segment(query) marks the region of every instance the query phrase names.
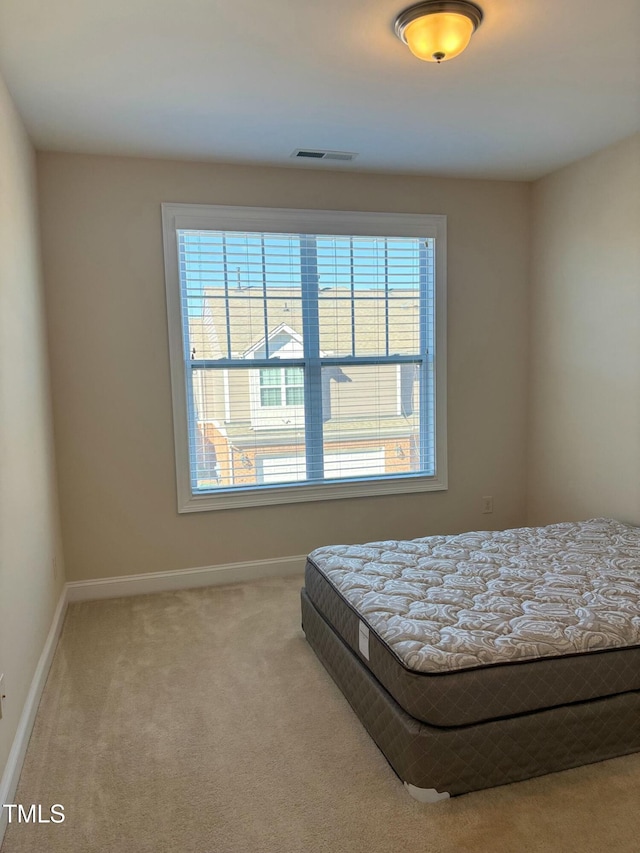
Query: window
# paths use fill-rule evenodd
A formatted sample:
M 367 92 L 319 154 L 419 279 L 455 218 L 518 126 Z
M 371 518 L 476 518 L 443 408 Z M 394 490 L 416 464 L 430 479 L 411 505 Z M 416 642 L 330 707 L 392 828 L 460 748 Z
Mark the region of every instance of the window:
M 445 379 L 445 217 L 172 205 L 163 205 L 168 316 L 171 357 L 179 510 L 187 511 L 446 488 Z
M 260 403 L 261 407 L 282 406 L 304 406 L 304 371 L 301 367 L 281 368 L 264 368 L 259 371 L 260 397 Z

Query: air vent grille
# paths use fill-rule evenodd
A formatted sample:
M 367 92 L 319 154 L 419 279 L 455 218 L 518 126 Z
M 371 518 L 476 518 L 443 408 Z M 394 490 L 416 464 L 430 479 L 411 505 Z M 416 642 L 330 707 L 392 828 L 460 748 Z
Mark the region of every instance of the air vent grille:
M 326 150 L 304 149 L 295 149 L 291 156 L 293 158 L 321 160 L 350 161 L 357 157 L 357 153 L 351 152 L 334 151 Z

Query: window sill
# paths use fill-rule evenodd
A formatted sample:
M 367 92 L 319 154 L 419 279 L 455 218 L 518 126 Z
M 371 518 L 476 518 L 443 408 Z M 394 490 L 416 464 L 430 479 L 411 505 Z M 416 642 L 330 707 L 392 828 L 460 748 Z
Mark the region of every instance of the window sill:
M 179 513 L 186 513 L 260 506 L 364 497 L 392 494 L 404 494 L 431 491 L 447 490 L 447 476 L 438 476 L 410 475 L 386 479 L 302 485 L 296 484 L 285 486 L 239 489 L 220 494 L 205 493 L 180 496 L 178 509 Z

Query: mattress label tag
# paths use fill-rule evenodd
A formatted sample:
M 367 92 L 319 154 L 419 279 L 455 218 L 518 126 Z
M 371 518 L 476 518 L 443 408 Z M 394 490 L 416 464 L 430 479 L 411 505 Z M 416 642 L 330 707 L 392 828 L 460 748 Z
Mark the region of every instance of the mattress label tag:
M 361 621 L 359 623 L 359 650 L 362 656 L 368 660 L 369 660 L 369 627 Z

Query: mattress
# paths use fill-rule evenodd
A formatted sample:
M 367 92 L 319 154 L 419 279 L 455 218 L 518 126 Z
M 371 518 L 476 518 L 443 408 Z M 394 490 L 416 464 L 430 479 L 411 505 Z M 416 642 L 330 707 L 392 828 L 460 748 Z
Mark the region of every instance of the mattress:
M 516 781 L 640 751 L 640 692 L 634 692 L 462 727 L 438 728 L 418 721 L 406 713 L 323 617 L 303 590 L 302 595 L 302 621 L 307 640 L 399 777 L 410 787 L 432 795 L 420 799 L 431 802 L 444 794 L 455 795 Z
M 418 721 L 440 727 L 463 726 L 640 690 L 640 529 L 609 519 L 494 532 L 478 532 L 405 541 L 384 541 L 361 546 L 329 546 L 309 554 L 306 569 L 305 592 L 318 611 L 407 714 Z

